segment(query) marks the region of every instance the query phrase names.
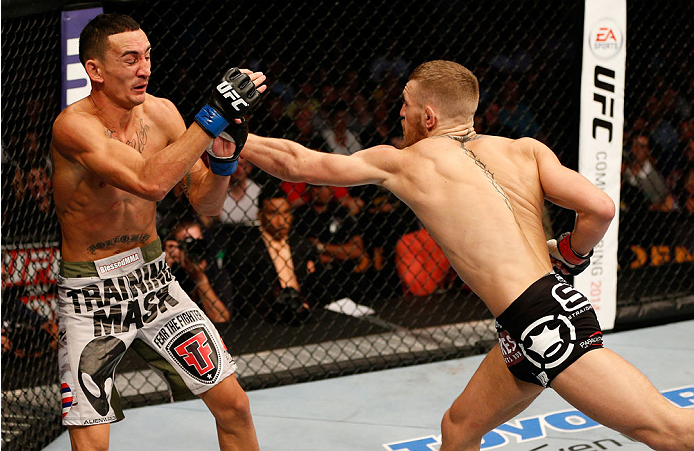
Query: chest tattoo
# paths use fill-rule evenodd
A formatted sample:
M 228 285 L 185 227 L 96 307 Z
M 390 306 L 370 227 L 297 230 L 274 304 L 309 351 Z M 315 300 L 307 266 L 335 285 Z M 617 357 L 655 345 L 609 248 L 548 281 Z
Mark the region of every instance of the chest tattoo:
M 135 132 L 135 136 L 131 139 L 126 140 L 124 143 L 138 151 L 140 153 L 142 153 L 144 149 L 147 142 L 148 136 L 148 131 L 150 130 L 150 126 L 145 124 L 143 119 L 139 119 L 139 130 Z M 111 130 L 107 128 L 106 130 L 106 134 L 109 138 L 116 139 L 122 142 L 123 141 L 118 138 L 116 130 Z

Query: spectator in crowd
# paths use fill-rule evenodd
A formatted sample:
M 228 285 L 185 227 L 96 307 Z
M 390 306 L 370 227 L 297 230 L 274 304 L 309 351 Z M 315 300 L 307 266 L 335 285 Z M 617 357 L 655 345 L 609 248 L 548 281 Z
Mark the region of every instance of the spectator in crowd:
M 362 89 L 362 83 L 358 71 L 350 68 L 345 68 L 344 71 L 341 71 L 342 79 L 338 87 L 338 95 L 340 99 L 350 105 L 352 104 L 353 100 L 361 94 L 359 94 Z
M 329 121 L 321 131 L 321 133 L 327 144 L 327 150 L 331 153 L 346 155 L 350 155 L 362 149 L 362 146 L 355 135 L 349 128 L 351 121 L 348 105 L 344 101 L 340 101 L 335 104 L 329 117 Z
M 359 136 L 359 140 L 363 145 L 368 147 L 380 144 L 388 144 L 397 147 L 401 147 L 402 138 L 402 134 L 397 127 L 392 126 L 392 122 L 397 122 L 397 111 L 381 101 L 372 101 L 373 109 L 371 121 L 362 131 Z
M 266 95 L 272 97 L 281 97 L 285 105 L 291 104 L 295 95 L 295 90 L 291 83 L 291 77 L 292 73 L 286 69 L 285 64 L 280 60 L 276 58 L 271 60 L 265 60 L 251 56 L 247 61 L 248 66 L 252 71 L 257 72 L 269 73 L 273 74 L 273 80 L 268 82 L 268 88 Z M 242 66 L 244 64 L 238 63 Z
M 250 162 L 241 156 L 238 161 L 238 168 L 231 176 L 227 195 L 221 213 L 214 219 L 223 224 L 237 224 L 252 225 L 258 218 L 258 199 L 260 194 L 261 188 L 250 176 L 254 167 Z M 211 223 L 209 218 L 200 217 L 208 227 Z
M 298 236 L 310 238 L 319 256 L 316 269 L 319 291 L 316 296 L 323 294 L 328 298 L 323 298 L 320 302 L 329 302 L 345 297 L 350 297 L 354 302 L 359 302 L 364 294 L 363 273 L 370 264 L 368 256 L 365 250 L 364 242 L 357 218 L 335 198 L 333 189 L 328 186 L 317 186 L 309 185 L 307 191 L 311 201 L 295 209 L 292 233 Z
M 400 281 L 393 264 L 396 241 L 404 234 L 412 231 L 419 227 L 418 222 L 410 209 L 389 191 L 381 187 L 373 185 L 351 186 L 348 191 L 352 197 L 358 200 L 364 214 L 359 215 L 359 228 L 362 232 L 365 250 L 371 261 L 365 277 L 372 282 L 368 291 L 377 297 L 392 298 L 401 294 L 399 289 Z M 374 101 L 372 117 L 368 125 L 360 134 L 360 141 L 367 147 L 383 144 L 401 147 L 402 135 L 399 129 L 389 126 L 399 119 L 398 112 L 390 109 L 386 104 L 380 101 Z M 355 100 L 360 98 L 355 95 Z
M 299 90 L 291 103 L 287 104 L 286 109 L 286 114 L 289 118 L 294 119 L 297 113 L 302 110 L 307 109 L 310 113 L 310 117 L 313 117 L 313 115 L 320 107 L 319 102 L 315 95 L 315 86 L 312 81 L 307 79 L 302 84 Z
M 310 281 L 315 271 L 315 262 L 318 256 L 312 243 L 299 235 L 290 234 L 293 218 L 291 206 L 277 183 L 268 183 L 261 192 L 259 203 L 260 209 L 258 226 L 243 230 L 237 229 L 231 231 L 231 241 L 235 244 L 226 250 L 224 258 L 224 266 L 229 269 L 234 288 L 233 301 L 248 319 L 260 313 L 273 321 L 279 320 L 288 324 L 298 324 L 306 320 L 313 302 L 303 291 L 304 284 L 315 285 Z
M 164 241 L 164 247 L 167 263 L 171 268 L 174 275 L 182 287 L 203 310 L 213 323 L 228 322 L 231 318 L 231 313 L 218 293 L 224 290 L 215 289 L 215 284 L 226 289 L 230 289 L 230 284 L 224 276 L 224 272 L 218 270 L 215 265 L 208 264 L 208 258 L 206 254 L 207 245 L 203 235 L 202 225 L 193 219 L 182 219 L 170 232 Z
M 371 71 L 371 82 L 379 82 L 386 79 L 391 78 L 402 84 L 403 81 L 406 81 L 410 71 L 410 62 L 401 57 L 390 58 L 380 54 L 370 62 L 369 67 Z
M 304 107 L 296 112 L 294 116 L 294 127 L 288 138 L 300 143 L 310 148 L 320 150 L 327 150 L 327 145 L 325 140 L 321 135 L 319 131 L 314 128 L 313 113 L 310 108 Z M 293 208 L 297 207 L 306 203 L 310 199 L 306 192 L 308 186 L 303 182 L 294 183 L 288 182 L 282 182 L 280 186 Z M 362 205 L 358 199 L 352 198 L 346 188 L 340 187 L 333 187 L 335 198 L 340 200 L 353 214 L 357 214 L 361 209 Z
M 370 66 L 371 73 L 368 81 L 370 85 L 376 84 L 373 93 L 373 98 L 388 105 L 397 104 L 408 77 L 410 62 L 404 59 L 399 57 L 393 59 L 380 55 L 371 61 Z
M 287 113 L 287 106 L 281 96 L 276 96 L 268 95 L 264 100 L 266 107 L 267 113 L 261 115 L 259 114 L 253 119 L 260 119 L 257 129 L 261 130 L 269 136 L 281 138 L 286 137 L 288 132 L 292 129 L 293 124 L 292 120 Z
M 40 232 L 45 235 L 50 235 L 57 232 L 57 221 L 55 217 L 52 194 L 52 163 L 48 155 L 47 148 L 41 141 L 38 133 L 34 130 L 30 130 L 24 137 L 20 150 L 13 149 L 14 153 L 12 160 L 7 161 L 11 171 L 3 171 L 3 175 L 11 173 L 11 179 L 14 197 L 9 204 L 15 203 L 14 208 L 20 210 L 13 213 L 16 218 L 3 218 L 3 226 L 8 225 L 10 230 L 17 228 L 17 232 L 21 234 Z M 3 195 L 3 202 L 8 200 Z
M 313 116 L 312 118 L 314 127 L 319 131 L 328 126 L 333 107 L 340 99 L 340 94 L 337 86 L 329 82 L 325 81 L 321 86 L 318 92 L 318 102 L 319 108 L 312 112 Z
M 354 134 L 361 143 L 362 134 L 371 128 L 374 118 L 369 105 L 369 101 L 365 95 L 356 93 L 349 104 L 350 114 L 353 118 L 349 126 L 350 131 Z
M 56 322 L 26 305 L 21 299 L 27 296 L 22 286 L 9 286 L 9 275 L 3 262 L 1 266 L 2 288 L 2 321 L 1 344 L 3 363 L 11 356 L 17 358 L 39 357 L 50 351 L 56 351 L 58 342 L 58 326 Z
M 364 275 L 364 280 L 370 281 L 369 285 L 364 287 L 373 297 L 390 298 L 397 296 L 400 282 L 393 263 L 396 242 L 403 235 L 419 228 L 418 222 L 414 214 L 407 206 L 391 193 L 382 187 L 371 185 L 350 187 L 350 195 L 359 202 L 361 213 L 353 215 L 358 221 L 358 229 L 361 233 L 365 256 L 359 273 Z M 344 207 L 349 208 L 345 203 L 341 202 Z
M 668 112 L 672 108 L 671 104 L 673 100 L 671 95 L 664 99 L 653 95 L 648 98 L 646 105 L 646 126 L 652 145 L 651 153 L 657 163 L 657 168 L 666 178 L 677 165 L 678 145 L 679 140 L 677 127 L 673 124 Z
M 33 203 L 30 208 L 38 210 L 42 216 L 49 215 L 52 211 L 52 181 L 49 169 L 42 165 L 30 165 L 26 170 L 18 170 L 15 175 L 15 179 L 12 184 L 15 188 L 15 194 L 20 201 L 25 198 L 30 199 Z
M 315 128 L 314 117 L 315 113 L 313 109 L 309 107 L 303 107 L 294 112 L 293 119 L 293 127 L 285 133 L 287 138 L 300 142 L 304 145 L 311 145 L 318 150 L 323 150 L 327 149 L 326 143 L 319 130 Z
M 657 169 L 655 159 L 651 153 L 650 140 L 648 136 L 641 134 L 637 134 L 632 137 L 628 156 L 623 165 L 623 185 L 629 185 L 636 190 L 623 190 L 623 195 L 627 208 L 637 210 L 644 204 L 649 210 L 662 211 L 672 211 L 676 207 L 674 198 L 668 190 L 665 178 Z

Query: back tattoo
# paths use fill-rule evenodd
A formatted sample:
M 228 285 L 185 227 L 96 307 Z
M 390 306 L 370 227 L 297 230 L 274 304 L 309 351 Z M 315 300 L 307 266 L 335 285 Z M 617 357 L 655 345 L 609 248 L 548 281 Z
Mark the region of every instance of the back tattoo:
M 472 159 L 479 168 L 482 169 L 492 185 L 499 194 L 503 197 L 508 209 L 513 213 L 513 209 L 509 199 L 502 187 L 495 179 L 494 173 L 489 170 L 484 162 L 481 161 L 474 152 L 466 147 L 465 143 L 479 138 L 479 136 L 473 133 L 472 136 L 469 135 L 462 137 L 447 135 L 445 136 L 457 141 L 461 144 L 461 148 L 465 151 L 465 155 Z

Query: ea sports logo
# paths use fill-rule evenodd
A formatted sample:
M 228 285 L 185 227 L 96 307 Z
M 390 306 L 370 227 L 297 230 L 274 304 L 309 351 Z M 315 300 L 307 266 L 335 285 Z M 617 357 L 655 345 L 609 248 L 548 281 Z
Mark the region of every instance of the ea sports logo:
M 549 315 L 539 319 L 530 325 L 523 331 L 519 345 L 526 358 L 541 370 L 551 369 L 560 365 L 568 358 L 573 350 L 576 337 L 576 332 L 573 325 L 564 315 Z
M 592 26 L 588 39 L 588 44 L 593 55 L 599 59 L 604 60 L 608 60 L 616 56 L 620 51 L 624 43 L 624 33 L 616 22 L 611 19 L 606 18 L 598 21 Z

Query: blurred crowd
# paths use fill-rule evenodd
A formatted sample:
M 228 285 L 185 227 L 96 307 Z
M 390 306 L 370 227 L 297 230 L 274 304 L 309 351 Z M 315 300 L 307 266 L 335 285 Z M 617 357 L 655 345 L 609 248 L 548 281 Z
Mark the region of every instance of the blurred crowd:
M 644 102 L 636 110 L 641 112 L 625 126 L 622 174 L 622 197 L 620 207 L 622 211 L 638 213 L 644 210 L 664 212 L 679 212 L 690 215 L 694 212 L 694 118 L 692 114 L 694 85 L 693 78 L 684 92 L 679 92 L 675 88 L 664 83 L 660 83 L 655 91 L 645 98 Z

